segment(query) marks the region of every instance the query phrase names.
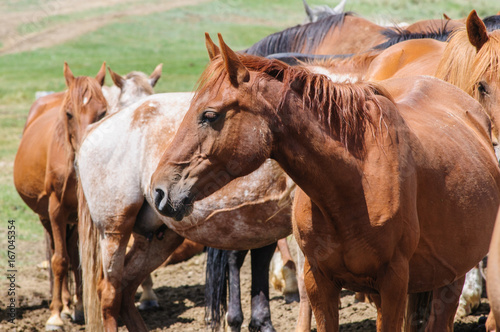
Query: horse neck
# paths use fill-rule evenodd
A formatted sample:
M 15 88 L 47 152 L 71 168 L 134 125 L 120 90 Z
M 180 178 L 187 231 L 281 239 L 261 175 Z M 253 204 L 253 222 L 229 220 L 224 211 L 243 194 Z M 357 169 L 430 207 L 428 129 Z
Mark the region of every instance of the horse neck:
M 272 156 L 292 179 L 319 205 L 334 207 L 342 206 L 344 202 L 353 203 L 363 196 L 358 193 L 362 189 L 360 168 L 355 156 L 349 152 L 339 138 L 339 134 L 335 129 L 332 135 L 324 130 L 324 126 L 310 110 L 304 109 L 303 100 L 294 94 L 289 94 L 279 113 L 281 123 L 283 127 L 275 132 Z

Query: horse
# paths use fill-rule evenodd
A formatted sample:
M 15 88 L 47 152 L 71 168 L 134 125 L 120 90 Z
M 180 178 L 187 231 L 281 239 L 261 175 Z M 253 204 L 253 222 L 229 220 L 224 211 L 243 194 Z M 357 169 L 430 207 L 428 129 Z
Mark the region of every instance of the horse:
M 193 93 L 170 93 L 153 95 L 104 119 L 90 129 L 78 152 L 77 161 L 79 173 L 79 231 L 83 275 L 87 282 L 84 286 L 84 304 L 88 329 L 112 331 L 117 330 L 117 322 L 119 315 L 129 330 L 142 331 L 148 330 L 134 305 L 134 294 L 140 282 L 169 256 L 185 237 L 203 245 L 225 249 L 246 249 L 263 247 L 291 234 L 289 187 L 293 185 L 275 162 L 269 161 L 260 169 L 230 186 L 227 191 L 220 192 L 193 206 L 193 217 L 180 222 L 157 214 L 154 209 L 154 201 L 149 200 L 150 178 L 164 150 L 168 145 L 190 103 Z M 224 241 L 198 241 L 205 238 L 204 233 L 211 233 L 222 228 L 231 236 Z M 133 232 L 135 241 L 129 252 L 125 253 L 128 240 Z M 171 230 L 172 225 L 177 225 L 177 234 Z
M 76 286 L 76 298 L 74 320 L 78 321 L 82 319 L 81 277 L 76 242 L 70 239 L 75 236 L 76 210 L 76 178 L 73 164 L 75 151 L 79 148 L 84 131 L 89 124 L 98 121 L 105 115 L 107 104 L 101 90 L 105 76 L 105 64 L 103 64 L 95 79 L 84 76 L 75 78 L 66 62 L 64 68 L 64 75 L 68 89 L 60 95 L 64 98 L 58 103 L 53 103 L 36 117 L 28 118 L 14 162 L 14 183 L 19 194 L 25 203 L 38 215 L 43 226 L 50 235 L 53 252 L 51 263 L 54 281 L 50 308 L 51 314 L 46 323 L 46 330 L 61 329 L 64 324 L 61 318 L 61 313 L 70 315 L 71 296 L 67 287 L 67 276 L 69 265 L 73 267 Z
M 360 53 L 374 49 L 384 49 L 394 44 L 405 40 L 419 38 L 431 38 L 445 41 L 451 31 L 463 23 L 453 20 L 425 20 L 417 22 L 405 28 L 381 26 L 363 18 L 356 16 L 350 11 L 338 14 L 330 15 L 315 22 L 302 25 L 298 25 L 270 35 L 257 42 L 243 52 L 254 55 L 263 56 L 280 53 L 303 53 L 317 55 L 340 55 Z
M 332 15 L 339 14 L 343 13 L 347 0 L 341 0 L 339 4 L 333 8 L 332 8 L 327 5 L 315 6 L 315 8 L 311 8 L 307 3 L 306 0 L 303 0 L 304 9 L 305 9 L 307 16 L 305 23 L 312 23 Z
M 337 331 L 339 327 L 338 303 L 341 287 L 371 293 L 377 306 L 377 329 L 383 331 L 396 331 L 402 328 L 407 294 L 410 307 L 427 292 L 433 293 L 427 329 L 431 331 L 451 330 L 465 274 L 483 258 L 490 242 L 485 240 L 483 234 L 492 230 L 500 200 L 500 169 L 491 145 L 488 116 L 477 102 L 457 87 L 429 76 L 388 80 L 383 82 L 335 83 L 323 75 L 313 74 L 301 67 L 290 67 L 279 61 L 234 53 L 218 34 L 222 55 L 213 59 L 200 78 L 200 83 L 189 109 L 170 146 L 165 151 L 151 179 L 150 195 L 158 212 L 182 221 L 189 218 L 194 203 L 225 188 L 231 181 L 252 172 L 270 157 L 276 161 L 298 186 L 294 199 L 293 218 L 294 235 L 305 256 L 305 283 L 319 331 Z M 409 310 L 407 326 L 415 324 L 413 310 Z M 227 238 L 219 233 L 214 236 L 221 242 Z M 215 179 L 211 175 L 221 173 L 226 175 Z M 204 233 L 207 239 L 214 235 Z
M 115 85 L 110 87 L 102 86 L 103 93 L 108 103 L 109 107 L 107 114 L 111 114 L 129 105 L 143 97 L 153 94 L 153 89 L 157 82 L 161 76 L 162 64 L 159 64 L 149 77 L 144 73 L 136 71 L 132 71 L 123 77 L 113 71 L 108 67 L 112 79 Z M 35 119 L 49 109 L 60 104 L 64 98 L 65 92 L 59 92 L 46 95 L 37 99 L 32 105 L 29 111 L 23 132 Z
M 493 331 L 500 331 L 500 325 L 496 322 L 500 322 L 500 279 L 499 281 L 500 273 L 500 211 L 499 209 L 493 232 L 489 249 L 487 276 L 487 291 L 490 308 L 490 312 L 487 319 L 486 325 L 486 329 L 488 332 Z
M 103 86 L 103 91 L 104 95 L 108 101 L 109 107 L 108 115 L 114 113 L 134 103 L 138 100 L 153 94 L 154 93 L 153 89 L 160 78 L 162 73 L 162 64 L 159 64 L 148 77 L 144 72 L 133 71 L 124 76 L 121 76 L 113 71 L 108 67 L 109 72 L 114 84 L 112 87 Z

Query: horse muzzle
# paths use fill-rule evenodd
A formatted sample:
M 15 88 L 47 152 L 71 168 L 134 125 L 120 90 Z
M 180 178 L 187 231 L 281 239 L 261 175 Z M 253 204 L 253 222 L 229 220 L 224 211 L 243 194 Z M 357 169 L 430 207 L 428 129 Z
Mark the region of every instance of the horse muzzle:
M 173 218 L 177 221 L 181 221 L 185 217 L 189 215 L 193 210 L 193 198 L 188 195 L 180 199 L 174 199 L 170 198 L 166 190 L 159 187 L 156 187 L 154 191 L 153 195 L 155 206 L 159 213 L 167 217 Z

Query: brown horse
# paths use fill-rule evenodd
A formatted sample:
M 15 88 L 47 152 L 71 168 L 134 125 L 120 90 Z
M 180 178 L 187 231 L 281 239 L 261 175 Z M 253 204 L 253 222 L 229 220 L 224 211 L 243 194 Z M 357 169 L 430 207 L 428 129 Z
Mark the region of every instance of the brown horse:
M 500 210 L 496 220 L 489 250 L 487 276 L 487 289 L 490 306 L 490 312 L 486 324 L 486 331 L 500 331 L 500 325 L 496 323 L 500 321 Z
M 426 20 L 415 23 L 406 28 L 380 26 L 366 19 L 356 16 L 350 12 L 331 15 L 315 22 L 302 25 L 298 25 L 270 35 L 264 38 L 244 51 L 249 54 L 264 56 L 280 53 L 305 53 L 319 55 L 336 55 L 355 54 L 374 49 L 384 49 L 392 45 L 408 39 L 423 38 L 429 38 L 441 40 L 445 40 L 453 29 L 462 23 L 450 20 Z
M 428 77 L 417 77 L 387 81 L 382 84 L 368 83 L 340 84 L 300 67 L 290 67 L 279 61 L 235 54 L 218 35 L 223 55 L 214 59 L 201 77 L 200 86 L 182 123 L 151 179 L 151 195 L 159 212 L 180 219 L 190 213 L 192 202 L 202 199 L 236 178 L 255 170 L 269 157 L 275 159 L 301 189 L 295 197 L 294 234 L 305 256 L 305 283 L 318 326 L 318 331 L 337 331 L 339 327 L 338 302 L 341 287 L 373 293 L 378 307 L 377 327 L 381 331 L 397 331 L 402 329 L 407 293 L 434 292 L 427 328 L 431 331 L 451 331 L 465 273 L 479 262 L 489 249 L 483 234 L 492 230 L 500 200 L 500 171 L 489 138 L 489 119 L 477 102 L 461 90 L 440 80 Z M 214 179 L 212 175 L 221 173 L 225 176 Z
M 75 78 L 66 62 L 64 68 L 64 75 L 68 89 L 63 94 L 64 98 L 58 103 L 53 103 L 51 108 L 43 111 L 36 117 L 28 119 L 14 163 L 14 181 L 17 191 L 25 202 L 39 217 L 46 231 L 50 234 L 54 251 L 51 262 L 54 279 L 52 299 L 50 307 L 51 315 L 46 324 L 46 329 L 60 329 L 63 325 L 60 312 L 68 313 L 71 299 L 67 287 L 67 273 L 70 264 L 74 268 L 77 294 L 75 317 L 82 319 L 81 279 L 76 241 L 66 240 L 77 230 L 74 226 L 77 217 L 76 182 L 75 170 L 73 166 L 74 157 L 87 126 L 103 117 L 108 107 L 101 90 L 105 76 L 105 64 L 103 64 L 95 79 L 84 76 Z
M 493 30 L 489 33 L 482 20 L 478 17 L 476 12 L 472 11 L 468 16 L 465 27 L 457 29 L 451 36 L 447 44 L 432 40 L 413 40 L 395 45 L 387 49 L 374 59 L 367 71 L 365 79 L 370 80 L 381 80 L 393 77 L 404 77 L 416 75 L 431 75 L 444 80 L 460 88 L 480 102 L 492 120 L 492 140 L 496 150 L 500 139 L 500 30 Z

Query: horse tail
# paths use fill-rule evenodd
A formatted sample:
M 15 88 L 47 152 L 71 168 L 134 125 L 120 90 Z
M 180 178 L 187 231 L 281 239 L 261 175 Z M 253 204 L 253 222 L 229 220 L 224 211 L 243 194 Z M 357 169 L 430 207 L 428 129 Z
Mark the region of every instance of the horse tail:
M 424 331 L 427 322 L 430 314 L 431 304 L 433 291 L 428 291 L 430 292 L 426 292 L 411 294 L 408 295 L 406 312 L 404 320 L 404 326 L 403 330 L 406 332 L 417 332 Z
M 206 303 L 205 314 L 205 320 L 213 331 L 219 329 L 221 320 L 221 317 L 226 310 L 227 306 L 226 301 L 228 277 L 228 251 L 207 247 L 206 271 L 205 292 L 205 299 Z
M 91 218 L 88 206 L 80 181 L 78 181 L 78 219 L 79 243 L 80 255 L 83 283 L 83 301 L 86 325 L 87 330 L 92 331 L 102 331 L 102 319 L 100 302 L 98 296 L 98 284 L 102 277 L 102 265 L 99 241 L 99 235 L 98 230 L 95 226 Z

